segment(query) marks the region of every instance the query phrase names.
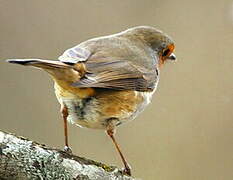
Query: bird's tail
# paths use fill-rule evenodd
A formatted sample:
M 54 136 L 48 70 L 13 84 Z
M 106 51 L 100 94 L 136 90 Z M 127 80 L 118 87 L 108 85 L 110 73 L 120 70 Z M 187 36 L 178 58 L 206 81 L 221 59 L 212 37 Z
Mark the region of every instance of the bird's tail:
M 49 60 L 33 59 L 8 59 L 7 62 L 15 64 L 18 64 L 26 66 L 32 66 L 44 69 L 46 70 L 46 69 L 50 70 L 48 69 L 64 68 L 69 68 L 70 66 L 70 65 L 60 62 L 62 61 Z

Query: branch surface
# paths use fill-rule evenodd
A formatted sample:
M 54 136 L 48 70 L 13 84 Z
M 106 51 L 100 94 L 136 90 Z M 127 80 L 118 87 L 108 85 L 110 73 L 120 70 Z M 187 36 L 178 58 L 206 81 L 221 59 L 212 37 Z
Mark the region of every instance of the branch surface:
M 61 150 L 47 147 L 46 146 L 30 140 L 8 133 L 0 131 L 0 180 L 19 180 L 44 179 L 53 180 L 57 179 L 62 180 L 125 180 L 137 180 L 132 177 L 127 176 L 122 174 L 120 170 L 115 167 L 106 165 L 95 161 L 69 154 Z

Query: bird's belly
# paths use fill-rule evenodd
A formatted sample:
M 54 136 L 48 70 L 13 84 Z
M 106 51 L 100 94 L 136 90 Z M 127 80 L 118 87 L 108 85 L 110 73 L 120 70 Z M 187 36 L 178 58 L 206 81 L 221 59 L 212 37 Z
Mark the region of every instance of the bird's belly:
M 85 98 L 75 98 L 59 97 L 59 101 L 65 105 L 68 109 L 68 122 L 72 123 L 81 127 L 84 127 L 96 129 L 106 129 L 110 121 L 114 119 L 114 125 L 118 125 L 131 120 L 135 118 L 140 112 L 142 112 L 149 103 L 153 92 L 148 92 L 126 91 L 112 91 L 105 93 L 97 94 L 96 96 Z
M 93 97 L 89 97 L 91 98 L 60 98 L 59 102 L 60 101 L 67 107 L 68 111 L 68 116 L 67 118 L 68 122 L 79 126 L 81 127 L 85 127 L 90 128 L 99 129 L 103 128 L 100 123 L 101 119 L 100 113 L 98 110 L 98 104 L 95 98 Z

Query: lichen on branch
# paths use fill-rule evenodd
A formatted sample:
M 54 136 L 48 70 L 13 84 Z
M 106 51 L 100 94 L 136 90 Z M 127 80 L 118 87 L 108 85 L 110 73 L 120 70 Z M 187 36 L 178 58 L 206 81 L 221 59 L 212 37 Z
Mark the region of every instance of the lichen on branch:
M 120 170 L 115 167 L 106 165 L 98 162 L 81 157 L 76 156 L 72 154 L 67 153 L 61 150 L 47 147 L 46 146 L 18 136 L 0 131 L 0 179 L 13 180 L 45 179 L 51 180 L 57 179 L 70 180 L 70 179 L 83 180 L 137 180 L 132 177 L 127 176 L 123 174 Z

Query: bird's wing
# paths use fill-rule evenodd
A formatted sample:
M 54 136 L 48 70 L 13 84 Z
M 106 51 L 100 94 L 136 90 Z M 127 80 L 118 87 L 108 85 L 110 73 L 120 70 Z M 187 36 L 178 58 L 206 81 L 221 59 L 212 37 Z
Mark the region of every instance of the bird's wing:
M 158 78 L 158 72 L 156 69 L 152 71 L 136 65 L 128 61 L 119 60 L 109 61 L 101 60 L 96 61 L 89 61 L 85 62 L 86 72 L 82 79 L 77 82 L 73 83 L 73 86 L 78 87 L 88 87 L 105 88 L 119 90 L 127 90 L 148 91 L 153 90 L 156 85 Z
M 73 86 L 78 87 L 88 87 L 105 88 L 119 90 L 127 90 L 148 91 L 153 90 L 158 80 L 158 71 L 155 66 L 154 70 L 149 70 L 145 68 L 132 63 L 132 62 L 125 60 L 117 60 L 117 58 L 91 58 L 92 53 L 85 48 L 78 46 L 74 47 L 69 49 L 65 51 L 63 55 L 59 57 L 60 61 L 67 64 L 71 64 L 84 65 L 85 72 L 82 77 L 79 81 L 72 84 Z
M 88 50 L 84 48 L 78 47 L 80 46 L 76 46 L 74 47 L 73 47 L 69 49 L 68 49 L 58 58 L 61 62 L 69 64 L 74 64 L 79 62 L 83 62 L 87 60 L 91 55 L 91 52 Z

